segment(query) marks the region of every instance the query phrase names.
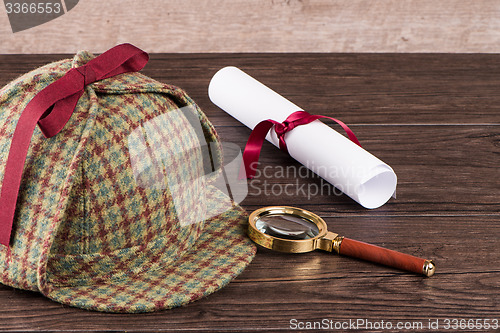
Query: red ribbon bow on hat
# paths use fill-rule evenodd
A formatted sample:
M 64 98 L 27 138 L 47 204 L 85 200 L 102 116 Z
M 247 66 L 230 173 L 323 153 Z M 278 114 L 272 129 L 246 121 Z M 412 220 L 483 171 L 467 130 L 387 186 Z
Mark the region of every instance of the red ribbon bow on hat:
M 45 137 L 52 137 L 61 131 L 70 118 L 80 98 L 83 94 L 86 86 L 95 82 L 128 72 L 135 72 L 140 70 L 147 64 L 149 57 L 147 53 L 130 44 L 121 44 L 109 50 L 80 67 L 71 69 L 62 77 L 39 92 L 29 103 L 23 111 L 19 119 L 13 136 L 5 169 L 3 182 L 0 197 L 0 244 L 9 245 L 16 204 L 24 166 L 33 132 L 37 123 Z
M 308 124 L 318 119 L 323 118 L 330 119 L 338 123 L 346 132 L 350 140 L 360 146 L 361 145 L 352 130 L 345 124 L 341 121 L 330 117 L 318 115 L 312 115 L 305 111 L 296 111 L 286 118 L 286 120 L 281 123 L 271 119 L 264 120 L 257 124 L 251 133 L 244 150 L 243 157 L 244 169 L 241 167 L 239 178 L 241 179 L 246 177 L 250 179 L 254 177 L 256 172 L 256 165 L 253 165 L 258 161 L 261 149 L 266 136 L 273 126 L 279 140 L 279 145 L 280 149 L 288 152 L 285 140 L 285 134 L 298 126 Z

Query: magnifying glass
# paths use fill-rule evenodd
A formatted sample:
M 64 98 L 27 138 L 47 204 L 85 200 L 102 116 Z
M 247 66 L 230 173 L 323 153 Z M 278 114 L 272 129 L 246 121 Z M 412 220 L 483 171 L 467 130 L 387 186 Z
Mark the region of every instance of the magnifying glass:
M 369 261 L 431 277 L 435 272 L 435 264 L 430 260 L 424 259 L 344 237 L 327 230 L 327 224 L 322 218 L 311 212 L 298 208 L 286 206 L 272 206 L 261 208 L 251 213 L 249 217 L 248 235 L 256 243 L 266 248 L 282 252 L 295 253 L 303 253 L 319 249 Z

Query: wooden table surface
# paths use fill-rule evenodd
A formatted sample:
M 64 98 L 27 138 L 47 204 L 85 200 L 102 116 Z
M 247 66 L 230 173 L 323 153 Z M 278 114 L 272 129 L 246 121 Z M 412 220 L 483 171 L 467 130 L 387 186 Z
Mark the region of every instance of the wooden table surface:
M 500 152 L 500 56 L 477 54 L 153 54 L 143 73 L 160 81 L 177 85 L 185 89 L 207 114 L 223 140 L 244 146 L 250 131 L 210 102 L 207 93 L 209 79 L 222 66 L 235 65 L 310 112 L 340 118 L 352 128 L 366 149 L 393 167 L 398 176 L 397 197 L 378 209 L 368 210 L 328 186 L 321 187 L 324 193 L 309 196 L 302 192 L 274 195 L 270 189 L 272 184 L 293 184 L 296 189 L 321 186 L 321 178 L 309 176 L 268 179 L 268 191 L 264 190 L 264 179 L 252 179 L 249 195 L 241 204 L 248 212 L 265 205 L 295 205 L 315 212 L 326 220 L 331 230 L 355 239 L 422 257 L 435 259 L 437 274 L 429 278 L 345 257 L 319 252 L 296 255 L 276 253 L 259 247 L 256 257 L 243 273 L 226 287 L 206 298 L 180 308 L 148 314 L 106 314 L 71 308 L 52 301 L 37 293 L 18 290 L 0 284 L 0 331 L 216 331 L 284 331 L 316 321 L 336 327 L 356 323 L 358 328 L 385 328 L 402 324 L 417 331 L 429 331 L 429 324 L 438 322 L 440 330 L 455 331 L 484 331 L 484 325 L 500 320 L 500 183 L 499 178 Z M 0 60 L 0 85 L 40 65 L 67 57 L 63 55 L 1 55 Z M 265 142 L 260 161 L 274 170 L 287 165 L 300 166 L 293 159 Z

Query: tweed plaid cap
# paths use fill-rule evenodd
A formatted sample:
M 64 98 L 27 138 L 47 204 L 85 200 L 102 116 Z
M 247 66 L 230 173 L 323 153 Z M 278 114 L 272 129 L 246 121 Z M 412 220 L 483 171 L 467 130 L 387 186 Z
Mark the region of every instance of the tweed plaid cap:
M 222 191 L 216 187 L 221 178 L 222 153 L 220 142 L 213 127 L 194 102 L 179 88 L 158 82 L 139 73 L 126 73 L 87 86 L 69 121 L 60 133 L 47 140 L 36 127 L 26 160 L 19 194 L 10 247 L 0 245 L 0 282 L 18 288 L 37 291 L 58 302 L 86 309 L 110 312 L 146 312 L 180 306 L 203 297 L 223 287 L 246 267 L 255 254 L 255 247 L 244 234 L 246 216 L 243 210 Z M 13 133 L 20 115 L 27 104 L 38 92 L 65 74 L 70 68 L 81 66 L 94 57 L 89 52 L 80 52 L 74 58 L 53 63 L 32 71 L 7 85 L 0 92 L 0 179 L 2 179 Z

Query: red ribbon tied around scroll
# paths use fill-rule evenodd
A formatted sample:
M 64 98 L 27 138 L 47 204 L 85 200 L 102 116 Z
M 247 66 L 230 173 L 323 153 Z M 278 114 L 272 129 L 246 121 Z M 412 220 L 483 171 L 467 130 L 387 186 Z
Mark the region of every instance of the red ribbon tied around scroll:
M 266 136 L 273 126 L 279 140 L 279 145 L 280 149 L 288 152 L 285 140 L 285 134 L 298 126 L 308 124 L 314 121 L 322 118 L 331 119 L 340 125 L 346 132 L 350 140 L 360 146 L 361 145 L 352 130 L 344 123 L 337 119 L 320 115 L 312 115 L 305 111 L 296 111 L 286 118 L 286 120 L 281 123 L 271 119 L 265 120 L 257 124 L 251 133 L 244 150 L 243 159 L 244 168 L 240 168 L 239 178 L 242 179 L 247 178 L 251 179 L 255 177 L 256 169 L 256 164 L 258 161 L 261 149 Z
M 86 86 L 95 82 L 128 72 L 136 72 L 142 69 L 150 59 L 147 53 L 130 44 L 121 44 L 109 50 L 80 67 L 70 69 L 65 75 L 42 90 L 31 100 L 21 114 L 14 132 L 4 173 L 4 177 L 0 195 L 0 244 L 9 246 L 18 194 L 25 162 L 30 142 L 37 123 L 45 137 L 49 138 L 59 133 L 69 120 L 80 98 L 83 94 Z

